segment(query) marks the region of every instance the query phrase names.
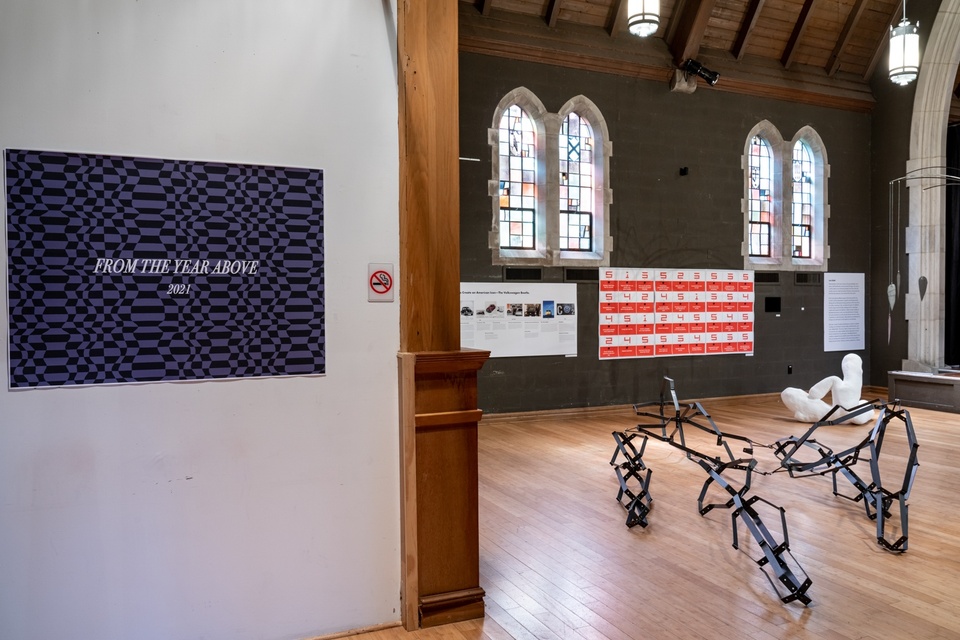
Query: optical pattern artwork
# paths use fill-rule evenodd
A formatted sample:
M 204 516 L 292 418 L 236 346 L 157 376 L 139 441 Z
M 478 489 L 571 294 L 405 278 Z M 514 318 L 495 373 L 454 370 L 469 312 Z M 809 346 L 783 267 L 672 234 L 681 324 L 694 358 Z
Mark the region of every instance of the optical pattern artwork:
M 38 151 L 6 150 L 6 180 L 9 349 L 9 387 L 14 388 L 316 374 L 325 373 L 323 183 L 322 170 Z

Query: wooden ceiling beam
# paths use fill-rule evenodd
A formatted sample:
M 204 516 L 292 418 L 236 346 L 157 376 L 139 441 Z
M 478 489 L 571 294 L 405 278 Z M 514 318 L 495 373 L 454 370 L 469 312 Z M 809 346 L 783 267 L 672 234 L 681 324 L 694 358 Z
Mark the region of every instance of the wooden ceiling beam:
M 562 0 L 550 0 L 547 11 L 546 19 L 547 25 L 551 28 L 557 27 L 556 26 L 559 16 L 562 3 Z
M 611 37 L 615 37 L 625 30 L 627 19 L 627 0 L 614 0 L 611 13 L 607 22 L 606 30 Z
M 801 38 L 809 23 L 809 19 L 816 0 L 806 0 L 801 10 L 796 24 L 789 40 L 785 48 L 781 61 L 784 68 L 789 69 L 793 62 Z
M 863 77 L 864 80 L 869 80 L 873 74 L 883 53 L 887 50 L 890 28 L 899 22 L 898 16 L 902 15 L 903 3 L 901 0 L 894 9 L 889 18 L 887 28 L 880 36 L 874 48 L 874 52 L 872 58 L 865 71 Z
M 830 77 L 834 76 L 839 69 L 840 65 L 840 56 L 848 43 L 853 32 L 863 15 L 867 6 L 866 0 L 858 0 L 848 16 L 843 29 L 825 68 L 827 73 Z
M 745 18 L 738 33 L 732 52 L 736 60 L 740 61 L 743 57 L 748 43 L 763 7 L 765 0 L 751 0 L 750 4 L 745 15 Z
M 614 59 L 607 57 L 555 50 L 545 50 L 534 45 L 515 42 L 508 43 L 461 35 L 460 40 L 460 51 L 505 58 L 554 65 L 600 73 L 615 74 L 637 79 L 650 80 L 666 84 L 670 74 L 662 65 L 628 59 Z M 833 108 L 866 114 L 873 109 L 873 100 L 866 89 L 853 96 L 850 91 L 836 92 L 828 89 L 810 90 L 752 79 L 733 78 L 728 75 L 714 89 L 720 91 Z
M 489 16 L 492 8 L 493 0 L 476 0 L 476 6 L 481 15 L 485 16 Z
M 592 28 L 579 28 L 565 20 L 560 28 L 550 29 L 544 19 L 544 14 L 514 14 L 494 8 L 494 18 L 483 18 L 472 3 L 462 2 L 460 6 L 459 41 L 460 52 L 549 65 L 658 82 L 665 87 L 676 69 L 672 53 L 661 38 L 640 39 L 625 35 L 612 39 L 600 24 Z M 729 55 L 703 48 L 698 54 L 698 61 L 725 74 L 714 90 L 753 96 L 760 96 L 863 113 L 869 112 L 874 104 L 869 85 L 858 78 L 827 78 L 820 69 L 807 81 L 804 72 L 784 70 L 778 59 L 766 59 L 748 54 L 749 63 L 742 65 L 733 62 Z M 781 0 L 767 0 L 765 6 L 767 11 Z
M 717 0 L 687 0 L 683 5 L 681 14 L 678 18 L 676 29 L 669 43 L 669 49 L 677 66 L 681 66 L 687 59 L 696 58 L 700 48 L 706 28 Z

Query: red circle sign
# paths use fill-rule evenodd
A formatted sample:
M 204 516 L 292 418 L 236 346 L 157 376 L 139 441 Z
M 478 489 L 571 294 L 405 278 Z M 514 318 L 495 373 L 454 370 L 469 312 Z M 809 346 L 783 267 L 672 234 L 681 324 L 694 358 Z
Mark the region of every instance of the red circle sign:
M 392 277 L 385 270 L 376 270 L 371 276 L 369 284 L 374 293 L 381 294 L 386 294 L 391 290 L 393 283 Z

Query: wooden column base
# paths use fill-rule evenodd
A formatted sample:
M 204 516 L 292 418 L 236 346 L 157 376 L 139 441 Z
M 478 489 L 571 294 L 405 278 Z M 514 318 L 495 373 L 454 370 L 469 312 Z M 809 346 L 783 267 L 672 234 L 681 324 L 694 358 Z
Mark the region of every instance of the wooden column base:
M 466 351 L 399 353 L 401 410 L 402 568 L 403 623 L 408 630 L 482 617 L 484 613 L 483 592 L 479 585 L 479 563 L 477 437 L 482 412 L 477 407 L 476 376 L 490 352 L 470 350 Z

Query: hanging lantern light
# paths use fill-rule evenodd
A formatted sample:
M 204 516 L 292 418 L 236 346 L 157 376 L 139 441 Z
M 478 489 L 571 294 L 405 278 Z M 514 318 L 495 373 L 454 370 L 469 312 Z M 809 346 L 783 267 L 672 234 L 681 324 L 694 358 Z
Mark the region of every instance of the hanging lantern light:
M 660 17 L 660 4 L 659 0 L 629 0 L 628 5 L 628 28 L 631 33 L 639 37 L 646 37 L 651 35 L 656 32 L 659 27 Z
M 919 69 L 919 38 L 918 31 L 919 23 L 912 25 L 906 17 L 906 2 L 904 2 L 904 13 L 899 25 L 895 28 L 891 26 L 889 49 L 889 79 L 896 84 L 904 86 L 916 79 Z

